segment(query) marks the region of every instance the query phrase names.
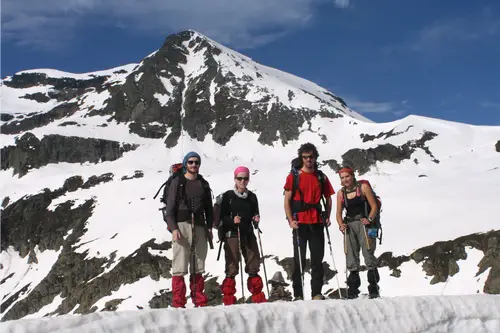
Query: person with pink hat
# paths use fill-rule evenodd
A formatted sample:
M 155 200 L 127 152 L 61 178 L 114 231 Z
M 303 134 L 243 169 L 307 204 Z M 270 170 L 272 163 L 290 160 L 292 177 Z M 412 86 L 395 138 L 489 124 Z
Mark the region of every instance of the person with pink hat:
M 260 254 L 253 228 L 258 229 L 258 224 L 260 220 L 257 195 L 247 188 L 250 178 L 250 170 L 244 166 L 239 166 L 234 171 L 234 187 L 216 197 L 214 208 L 214 228 L 218 228 L 219 241 L 224 242 L 225 262 L 225 270 L 226 276 L 221 286 L 224 305 L 231 305 L 236 303 L 236 286 L 235 277 L 239 272 L 241 261 L 241 252 L 245 261 L 245 271 L 249 276 L 247 280 L 247 287 L 251 294 L 252 303 L 267 302 L 265 295 L 262 291 L 263 287 L 263 281 L 259 275 L 260 267 Z

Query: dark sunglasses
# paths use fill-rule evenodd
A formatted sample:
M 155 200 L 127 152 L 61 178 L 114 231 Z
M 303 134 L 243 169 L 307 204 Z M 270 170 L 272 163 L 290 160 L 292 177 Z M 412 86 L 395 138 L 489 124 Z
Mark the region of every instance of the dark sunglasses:
M 236 177 L 237 180 L 240 181 L 244 180 L 247 181 L 249 180 L 249 177 Z
M 314 159 L 314 156 L 312 155 L 302 155 L 302 158 L 305 159 Z
M 187 164 L 191 165 L 195 164 L 193 165 L 200 165 L 200 161 L 196 160 L 189 160 L 188 159 Z

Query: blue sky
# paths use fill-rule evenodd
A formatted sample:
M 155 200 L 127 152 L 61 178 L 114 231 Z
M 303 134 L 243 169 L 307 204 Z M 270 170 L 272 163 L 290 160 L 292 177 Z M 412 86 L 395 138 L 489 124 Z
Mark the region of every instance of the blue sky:
M 2 78 L 24 69 L 53 68 L 73 72 L 85 72 L 104 69 L 140 60 L 161 46 L 167 35 L 187 29 L 194 29 L 262 63 L 311 80 L 344 98 L 353 109 L 378 122 L 390 121 L 412 114 L 482 125 L 500 125 L 500 1 L 493 0 L 213 0 L 2 0 L 2 65 Z

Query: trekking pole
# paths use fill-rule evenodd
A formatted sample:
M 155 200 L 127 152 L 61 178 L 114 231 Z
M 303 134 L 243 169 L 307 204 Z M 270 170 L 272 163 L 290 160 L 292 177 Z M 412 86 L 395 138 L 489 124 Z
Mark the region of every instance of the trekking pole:
M 193 274 L 192 272 L 193 293 L 194 295 L 191 296 L 195 307 L 196 307 L 196 281 L 195 277 L 196 273 L 196 255 L 195 250 L 196 252 L 195 243 L 195 229 L 194 208 L 194 200 L 195 199 L 191 198 L 191 228 L 192 234 L 191 247 L 192 265 L 191 263 Z
M 331 240 L 328 227 L 325 223 L 326 219 L 327 212 L 321 213 L 320 211 L 320 215 L 323 221 L 323 225 L 324 225 L 326 231 L 329 248 L 332 259 L 333 267 L 336 272 L 335 277 L 336 277 L 339 293 L 339 297 L 342 298 L 340 285 L 338 277 L 338 270 L 337 270 L 335 261 L 332 248 Z M 327 206 L 327 205 L 323 196 L 322 195 L 321 199 L 326 210 Z
M 240 268 L 240 272 L 242 291 L 243 302 L 245 302 L 244 289 L 243 269 L 242 250 L 240 232 L 240 224 L 238 224 L 238 238 L 240 257 L 239 262 Z
M 294 229 L 294 230 L 296 237 L 297 245 L 299 260 L 299 264 L 301 277 L 302 289 L 301 288 L 302 294 L 303 299 L 304 297 L 304 280 L 303 267 L 301 257 L 300 244 L 300 240 L 299 236 L 298 229 Z
M 334 269 L 336 272 L 336 274 L 335 274 L 338 286 L 339 293 L 339 297 L 342 298 L 341 294 L 341 290 L 339 281 L 338 276 L 338 270 L 337 270 L 335 261 L 332 248 L 330 236 L 329 231 L 327 226 L 325 225 L 327 236 L 330 252 L 332 259 Z
M 254 224 L 252 223 L 253 228 L 256 229 L 257 229 L 258 238 L 260 246 L 261 251 L 262 261 L 264 272 L 266 284 L 267 294 L 268 292 L 268 298 L 270 297 L 270 293 L 269 291 L 267 275 L 265 263 L 265 257 L 261 240 L 260 232 L 261 234 L 262 232 L 260 229 L 260 227 L 255 228 Z
M 344 233 L 344 251 L 346 262 L 345 268 L 346 282 L 346 290 L 347 290 L 348 272 L 347 265 L 347 229 L 345 229 L 343 233 Z M 348 295 L 347 296 L 347 291 L 346 292 L 346 300 Z

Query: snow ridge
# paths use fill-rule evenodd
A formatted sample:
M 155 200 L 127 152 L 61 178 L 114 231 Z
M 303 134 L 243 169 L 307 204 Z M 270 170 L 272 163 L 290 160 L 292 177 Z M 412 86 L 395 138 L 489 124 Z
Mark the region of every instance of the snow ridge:
M 357 332 L 366 332 L 403 333 L 407 332 L 432 333 L 444 332 L 451 333 L 466 333 L 500 332 L 500 297 L 483 295 L 466 295 L 462 296 L 435 296 L 403 297 L 372 300 L 362 299 L 350 301 L 316 301 L 280 302 L 264 304 L 235 305 L 228 307 L 221 306 L 209 308 L 183 309 L 168 309 L 114 312 L 102 312 L 79 316 L 65 315 L 57 317 L 37 319 L 23 319 L 0 324 L 3 333 L 35 333 L 56 332 L 60 333 L 79 332 L 119 332 L 123 333 L 156 332 L 193 332 L 216 333 L 234 332 L 243 333 L 309 332 L 322 333 L 340 332 L 344 333 Z

